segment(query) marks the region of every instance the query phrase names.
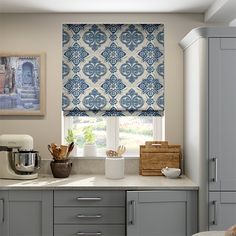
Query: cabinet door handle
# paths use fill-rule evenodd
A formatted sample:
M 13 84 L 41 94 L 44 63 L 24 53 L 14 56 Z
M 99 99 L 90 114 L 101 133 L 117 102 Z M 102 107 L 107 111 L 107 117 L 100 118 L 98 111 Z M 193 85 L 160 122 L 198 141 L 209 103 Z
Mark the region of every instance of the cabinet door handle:
M 212 203 L 214 207 L 214 217 L 212 223 L 213 225 L 217 225 L 218 223 L 218 217 L 217 219 L 218 215 L 218 211 L 217 202 L 215 199 Z
M 1 222 L 4 222 L 4 199 L 0 199 L 0 204 L 1 218 L 0 216 Z
M 77 197 L 77 200 L 80 201 L 99 201 L 103 199 L 100 197 Z
M 131 217 L 132 215 L 131 220 L 130 218 L 128 222 L 130 225 L 134 225 L 136 220 L 136 204 L 135 200 L 131 200 L 130 203 L 131 211 L 129 212 L 132 212 Z
M 100 236 L 103 234 L 100 232 L 77 232 L 76 234 L 79 236 Z
M 218 172 L 218 158 L 215 158 L 215 157 L 211 159 L 214 164 L 215 164 L 214 167 L 215 167 L 214 170 L 214 176 L 211 180 L 214 182 L 217 182 Z
M 78 213 L 77 218 L 102 218 L 102 214 L 92 215 L 87 215 L 79 214 Z

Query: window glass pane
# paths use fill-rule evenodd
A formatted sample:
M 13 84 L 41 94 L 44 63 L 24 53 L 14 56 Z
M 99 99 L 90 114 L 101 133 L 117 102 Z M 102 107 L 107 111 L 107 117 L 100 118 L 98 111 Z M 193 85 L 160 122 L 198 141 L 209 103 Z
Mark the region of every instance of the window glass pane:
M 145 144 L 145 141 L 150 141 L 154 139 L 157 140 L 162 140 L 161 126 L 162 126 L 161 118 L 145 117 L 84 117 L 65 117 L 65 137 L 67 133 L 67 129 L 74 129 L 77 137 L 78 137 L 78 154 L 79 156 L 83 155 L 83 148 L 84 144 L 83 131 L 84 127 L 88 126 L 92 126 L 96 137 L 97 151 L 98 155 L 105 156 L 105 151 L 108 149 L 112 149 L 116 150 L 119 145 L 125 145 L 127 149 L 126 155 L 132 155 L 139 156 L 139 146 Z M 106 146 L 109 145 L 109 148 Z
M 102 117 L 73 117 L 72 121 L 73 125 L 73 127 L 72 128 L 76 130 L 76 132 L 78 139 L 79 154 L 82 154 L 83 152 L 84 141 L 83 134 L 83 128 L 88 126 L 92 126 L 96 137 L 96 142 L 98 154 L 103 154 L 105 153 L 106 145 L 106 120 Z
M 151 117 L 120 117 L 119 120 L 119 141 L 120 145 L 125 145 L 127 150 L 127 154 L 139 154 L 139 145 L 141 145 L 145 144 L 145 141 L 149 141 L 153 140 L 153 118 Z

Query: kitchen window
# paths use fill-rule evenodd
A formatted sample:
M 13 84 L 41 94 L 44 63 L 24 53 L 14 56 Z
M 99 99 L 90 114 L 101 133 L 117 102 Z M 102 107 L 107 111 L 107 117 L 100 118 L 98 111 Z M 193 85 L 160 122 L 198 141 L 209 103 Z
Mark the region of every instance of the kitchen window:
M 92 126 L 96 137 L 97 156 L 105 156 L 106 150 L 111 149 L 115 151 L 120 144 L 126 146 L 127 151 L 124 155 L 138 157 L 139 155 L 139 146 L 147 141 L 164 139 L 163 131 L 164 123 L 164 52 L 164 24 L 63 24 L 62 45 L 63 56 L 62 63 L 62 107 L 64 118 L 64 138 L 67 134 L 68 129 L 74 129 L 78 139 L 77 141 L 79 149 L 77 156 L 83 156 L 83 149 L 84 145 L 83 130 L 86 127 Z M 87 143 L 94 143 L 88 137 L 93 137 L 88 128 Z
M 92 126 L 96 137 L 96 142 L 98 154 L 98 157 L 106 156 L 105 155 L 106 150 L 111 149 L 116 150 L 119 145 L 124 145 L 127 149 L 126 156 L 133 157 L 139 157 L 139 145 L 145 144 L 145 141 L 158 140 L 164 140 L 164 118 L 160 117 L 150 117 L 146 116 L 142 117 L 137 116 L 135 117 L 130 116 L 122 117 L 82 117 L 76 116 L 74 117 L 64 117 L 64 136 L 66 136 L 68 129 L 73 129 L 78 137 L 78 156 L 83 156 L 83 147 L 84 143 L 83 134 L 83 128 L 87 126 Z

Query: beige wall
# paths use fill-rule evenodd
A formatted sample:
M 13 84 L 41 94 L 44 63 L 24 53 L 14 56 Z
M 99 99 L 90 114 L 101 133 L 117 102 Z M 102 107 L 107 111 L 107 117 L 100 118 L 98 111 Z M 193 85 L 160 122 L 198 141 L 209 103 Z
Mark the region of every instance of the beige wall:
M 62 124 L 61 113 L 61 62 L 62 58 L 61 54 L 62 46 L 62 23 L 165 23 L 165 91 L 166 119 L 165 123 L 166 139 L 173 143 L 183 143 L 183 55 L 178 43 L 183 37 L 187 33 L 193 28 L 203 25 L 203 15 L 199 14 L 0 14 L 0 52 L 46 52 L 46 115 L 43 117 L 16 117 L 12 116 L 4 117 L 0 116 L 0 134 L 5 133 L 26 133 L 32 135 L 35 143 L 34 148 L 40 151 L 43 159 L 50 158 L 46 148 L 47 144 L 53 142 L 60 143 L 61 137 L 61 128 Z

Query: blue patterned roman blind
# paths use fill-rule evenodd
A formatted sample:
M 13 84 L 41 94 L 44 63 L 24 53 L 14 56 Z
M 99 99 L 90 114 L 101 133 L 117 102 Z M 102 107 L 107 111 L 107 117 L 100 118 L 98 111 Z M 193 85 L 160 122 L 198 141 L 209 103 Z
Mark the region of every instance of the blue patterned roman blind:
M 90 115 L 107 116 L 121 116 L 125 115 L 146 116 L 162 116 L 164 112 L 164 25 L 162 24 L 63 24 L 63 83 L 62 106 L 65 116 L 86 116 Z

